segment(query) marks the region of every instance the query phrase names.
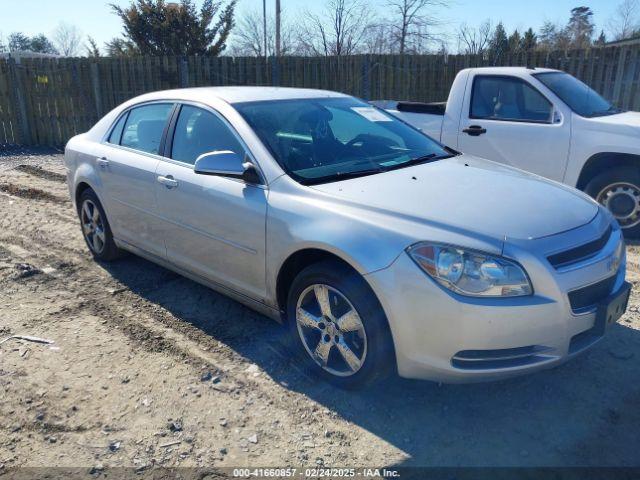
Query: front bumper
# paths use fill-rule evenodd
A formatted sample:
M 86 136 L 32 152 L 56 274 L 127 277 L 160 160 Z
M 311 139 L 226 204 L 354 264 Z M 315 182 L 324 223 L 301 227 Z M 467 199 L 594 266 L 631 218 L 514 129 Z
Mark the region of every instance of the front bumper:
M 402 254 L 389 268 L 368 274 L 366 278 L 378 296 L 388 318 L 395 347 L 398 372 L 402 377 L 431 380 L 452 383 L 494 380 L 551 367 L 567 360 L 595 344 L 604 335 L 596 326 L 596 308 L 573 312 L 568 297 L 569 291 L 611 278 L 611 294 L 625 288 L 625 256 L 612 272 L 611 258 L 622 239 L 621 231 L 615 230 L 602 250 L 589 260 L 562 271 L 556 270 L 547 262 L 543 252 L 559 243 L 574 244 L 587 233 L 583 228 L 540 241 L 512 242 L 505 246 L 505 256 L 518 260 L 529 273 L 534 289 L 533 296 L 510 298 L 473 298 L 457 295 L 441 287 L 418 268 L 408 255 Z M 589 225 L 591 230 L 600 226 Z

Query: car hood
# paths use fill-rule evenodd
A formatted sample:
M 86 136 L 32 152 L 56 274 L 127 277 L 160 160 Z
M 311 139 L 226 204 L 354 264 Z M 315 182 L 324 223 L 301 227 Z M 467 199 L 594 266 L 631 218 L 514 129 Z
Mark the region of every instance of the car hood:
M 579 191 L 525 172 L 490 161 L 467 155 L 461 155 L 452 158 L 373 175 L 313 186 L 321 192 L 350 201 L 362 207 L 411 218 L 416 221 L 436 224 L 483 234 L 496 238 L 533 239 L 560 233 L 589 223 L 598 214 L 598 205 Z
M 600 124 L 609 125 L 623 125 L 633 127 L 640 128 L 640 112 L 627 111 L 629 112 L 623 112 L 612 115 L 608 115 L 597 117 L 593 117 L 590 119 Z

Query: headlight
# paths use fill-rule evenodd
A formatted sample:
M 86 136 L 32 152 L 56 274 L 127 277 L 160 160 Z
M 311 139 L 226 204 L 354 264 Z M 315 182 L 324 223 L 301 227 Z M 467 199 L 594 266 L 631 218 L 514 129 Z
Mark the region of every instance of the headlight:
M 533 291 L 531 284 L 523 268 L 517 264 L 507 259 L 480 252 L 447 245 L 431 243 L 419 243 L 409 248 L 407 252 L 420 268 L 441 285 L 457 293 L 468 296 L 481 297 L 507 297 L 531 295 Z

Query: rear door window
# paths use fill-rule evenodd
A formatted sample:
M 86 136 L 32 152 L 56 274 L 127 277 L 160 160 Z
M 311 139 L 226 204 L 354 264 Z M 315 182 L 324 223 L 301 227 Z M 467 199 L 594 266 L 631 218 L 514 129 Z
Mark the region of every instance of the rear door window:
M 129 112 L 122 135 L 121 145 L 134 149 L 158 155 L 163 132 L 173 107 L 172 103 L 160 103 L 158 104 L 152 104 L 134 108 Z
M 552 105 L 540 92 L 524 81 L 515 77 L 491 76 L 476 76 L 474 80 L 470 110 L 470 118 L 482 119 L 544 123 L 551 123 Z

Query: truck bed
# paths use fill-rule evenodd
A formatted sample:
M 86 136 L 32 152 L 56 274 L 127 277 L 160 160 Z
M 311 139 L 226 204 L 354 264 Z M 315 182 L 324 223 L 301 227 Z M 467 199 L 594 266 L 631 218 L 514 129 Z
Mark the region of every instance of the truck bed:
M 417 102 L 411 102 L 406 101 L 402 102 L 397 102 L 396 109 L 401 112 L 416 113 L 428 114 L 437 115 L 443 116 L 445 113 L 447 102 L 433 102 L 429 103 Z
M 435 102 L 431 103 L 400 101 L 385 100 L 369 102 L 406 122 L 440 142 L 443 119 L 445 113 L 447 102 Z

